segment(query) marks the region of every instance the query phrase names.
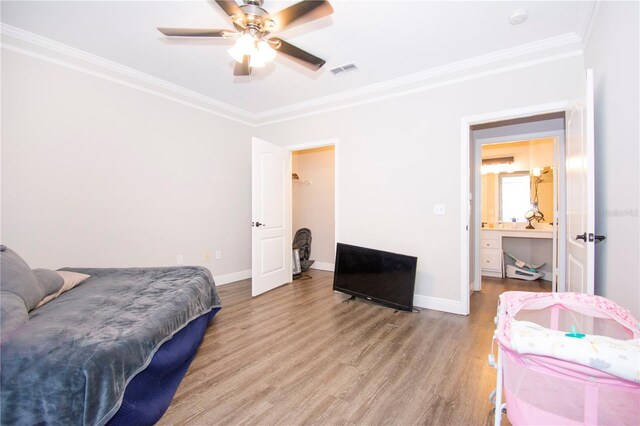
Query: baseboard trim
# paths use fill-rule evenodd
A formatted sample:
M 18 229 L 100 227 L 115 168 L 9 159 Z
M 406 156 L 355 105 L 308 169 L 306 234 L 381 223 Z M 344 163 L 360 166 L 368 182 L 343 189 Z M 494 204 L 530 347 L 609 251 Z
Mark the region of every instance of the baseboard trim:
M 416 294 L 414 297 L 414 306 L 422 308 L 431 309 L 450 313 L 459 314 L 464 314 L 462 309 L 462 305 L 460 301 L 456 300 L 446 299 Z
M 460 301 L 416 294 L 414 297 L 414 306 L 421 308 L 431 309 L 456 314 L 463 314 Z M 251 269 L 222 275 L 214 276 L 214 280 L 217 286 L 220 286 L 242 280 L 251 278 Z M 311 268 L 312 269 L 334 272 L 334 264 L 323 262 L 314 262 Z
M 214 276 L 214 279 L 216 286 L 221 286 L 230 283 L 242 280 L 251 278 L 252 271 L 250 270 L 246 270 L 227 274 Z
M 310 269 L 322 270 L 325 271 L 334 272 L 335 263 L 321 262 L 316 261 L 311 265 Z

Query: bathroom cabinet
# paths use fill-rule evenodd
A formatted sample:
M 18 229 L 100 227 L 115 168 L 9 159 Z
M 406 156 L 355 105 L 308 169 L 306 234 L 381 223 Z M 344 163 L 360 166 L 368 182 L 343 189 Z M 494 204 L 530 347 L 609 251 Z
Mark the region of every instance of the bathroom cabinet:
M 541 263 L 546 262 L 549 267 L 553 264 L 552 259 L 552 248 L 551 241 L 553 237 L 553 231 L 536 229 L 532 230 L 522 229 L 482 229 L 481 234 L 480 251 L 481 275 L 485 276 L 503 278 L 504 276 L 504 255 L 505 245 L 508 245 L 511 251 L 516 251 L 513 254 L 525 261 L 531 263 Z M 540 246 L 541 239 L 545 239 L 549 242 L 544 245 Z M 545 273 L 545 279 L 550 279 L 550 273 Z M 537 259 L 544 259 L 542 262 Z M 535 257 L 535 259 L 530 259 L 530 257 Z M 508 244 L 504 243 L 508 240 Z

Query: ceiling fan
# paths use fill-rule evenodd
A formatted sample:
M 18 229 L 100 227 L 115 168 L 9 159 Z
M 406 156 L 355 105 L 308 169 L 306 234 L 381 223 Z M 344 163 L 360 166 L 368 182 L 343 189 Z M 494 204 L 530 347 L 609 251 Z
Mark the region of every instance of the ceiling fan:
M 277 52 L 284 55 L 315 71 L 321 68 L 326 61 L 307 52 L 281 39 L 271 35 L 296 25 L 329 15 L 334 12 L 328 0 L 304 0 L 274 14 L 270 14 L 262 8 L 263 0 L 243 0 L 244 4 L 238 5 L 235 0 L 214 0 L 231 19 L 235 30 L 215 29 L 157 28 L 160 32 L 167 36 L 176 37 L 208 37 L 237 38 L 235 45 L 228 52 L 237 62 L 234 69 L 234 75 L 239 76 L 250 75 L 252 68 L 261 67 L 275 58 Z

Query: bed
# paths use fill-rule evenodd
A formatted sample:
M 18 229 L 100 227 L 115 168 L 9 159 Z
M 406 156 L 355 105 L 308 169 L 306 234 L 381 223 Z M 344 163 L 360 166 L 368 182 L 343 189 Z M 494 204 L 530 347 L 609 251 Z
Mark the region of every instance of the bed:
M 67 425 L 154 424 L 165 412 L 201 341 L 208 324 L 221 307 L 212 276 L 208 269 L 200 267 L 126 268 L 65 268 L 59 271 L 33 270 L 9 248 L 0 247 L 2 258 L 2 280 L 0 300 L 2 311 L 0 391 L 2 424 L 62 424 Z M 63 287 L 67 285 L 66 277 L 89 277 L 37 308 L 38 303 L 59 291 L 51 292 L 61 282 L 56 276 L 63 276 Z

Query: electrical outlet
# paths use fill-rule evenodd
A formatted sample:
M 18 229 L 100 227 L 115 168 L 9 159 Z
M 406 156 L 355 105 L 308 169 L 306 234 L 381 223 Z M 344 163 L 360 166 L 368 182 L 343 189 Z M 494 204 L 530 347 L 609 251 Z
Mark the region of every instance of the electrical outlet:
M 183 255 L 177 255 L 177 265 L 181 266 L 184 265 L 184 260 Z
M 445 205 L 443 204 L 434 204 L 433 211 L 435 215 L 444 215 L 445 213 Z
M 219 250 L 218 249 L 215 253 L 215 258 L 218 260 L 222 258 L 222 252 Z
M 205 252 L 203 257 L 205 262 L 210 261 L 211 257 L 211 256 L 210 252 L 206 251 L 208 252 Z

